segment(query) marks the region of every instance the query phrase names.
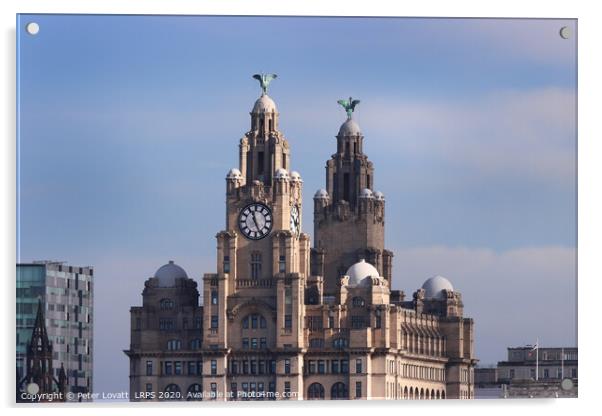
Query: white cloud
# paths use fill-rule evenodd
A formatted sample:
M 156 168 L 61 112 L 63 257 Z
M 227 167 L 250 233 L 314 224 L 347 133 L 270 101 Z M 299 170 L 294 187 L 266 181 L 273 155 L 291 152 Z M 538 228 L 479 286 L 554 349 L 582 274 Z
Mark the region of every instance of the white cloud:
M 400 151 L 404 157 L 437 161 L 446 163 L 480 180 L 519 178 L 523 180 L 564 186 L 575 179 L 576 128 L 575 94 L 572 90 L 557 88 L 545 88 L 526 91 L 501 91 L 467 101 L 450 98 L 431 100 L 421 100 L 385 99 L 371 104 L 362 110 L 361 121 L 365 133 L 373 137 L 388 137 L 394 139 L 386 141 L 387 151 Z
M 485 248 L 432 246 L 395 250 L 393 287 L 405 290 L 407 299 L 430 276 L 441 274 L 450 280 L 456 290 L 462 293 L 466 316 L 474 317 L 476 329 L 475 347 L 478 357 L 484 363 L 493 363 L 505 358 L 505 348 L 531 342 L 538 338 L 545 346 L 560 346 L 575 345 L 577 324 L 576 317 L 577 298 L 576 289 L 576 249 L 567 247 L 531 247 L 498 252 Z

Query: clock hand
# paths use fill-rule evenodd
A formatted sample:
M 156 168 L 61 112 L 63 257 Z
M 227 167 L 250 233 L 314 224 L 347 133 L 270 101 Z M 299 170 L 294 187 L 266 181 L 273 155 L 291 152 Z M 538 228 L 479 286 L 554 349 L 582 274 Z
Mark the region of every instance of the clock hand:
M 257 232 L 259 232 L 259 227 L 258 222 L 256 216 L 256 211 L 253 211 L 252 213 L 253 221 L 255 225 Z

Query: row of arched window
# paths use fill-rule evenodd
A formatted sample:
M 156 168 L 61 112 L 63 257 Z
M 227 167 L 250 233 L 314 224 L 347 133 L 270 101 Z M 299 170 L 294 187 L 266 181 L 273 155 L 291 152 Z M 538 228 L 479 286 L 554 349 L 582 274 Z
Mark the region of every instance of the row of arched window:
M 330 391 L 330 395 L 329 399 L 349 399 L 349 392 L 346 384 L 341 382 L 337 382 L 332 385 Z M 307 398 L 310 400 L 321 400 L 325 399 L 325 390 L 322 384 L 318 383 L 313 383 L 309 385 L 307 392 Z
M 409 364 L 403 364 L 394 360 L 387 360 L 387 370 L 388 374 L 397 375 L 407 378 L 412 378 L 436 381 L 445 381 L 445 369 L 425 366 L 421 366 Z
M 406 386 L 402 389 L 400 385 L 395 390 L 387 383 L 387 398 L 414 400 L 424 399 L 428 400 L 437 399 L 445 399 L 445 391 L 425 388 L 411 387 Z M 179 385 L 173 383 L 165 386 L 163 398 L 167 400 L 202 400 L 203 396 L 202 391 L 202 386 L 197 383 L 191 384 L 188 388 L 186 394 L 182 394 Z M 333 400 L 349 398 L 349 391 L 347 385 L 342 382 L 336 382 L 331 386 L 329 399 Z M 307 392 L 307 400 L 322 400 L 326 399 L 324 386 L 317 382 L 309 385 Z M 468 394 L 461 392 L 461 398 L 468 398 Z M 152 389 L 152 384 L 148 386 Z
M 403 389 L 398 384 L 398 388 L 393 392 L 389 392 L 388 396 L 396 399 L 415 400 L 426 400 L 441 399 L 445 399 L 445 390 L 440 390 L 430 389 L 426 388 L 410 387 L 405 386 Z

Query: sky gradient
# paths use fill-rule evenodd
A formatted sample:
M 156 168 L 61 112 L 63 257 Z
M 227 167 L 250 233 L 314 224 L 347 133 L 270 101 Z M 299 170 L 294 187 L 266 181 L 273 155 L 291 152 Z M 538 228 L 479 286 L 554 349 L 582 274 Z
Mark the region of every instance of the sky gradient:
M 337 146 L 334 137 L 346 116 L 335 100 L 351 96 L 362 100 L 354 115 L 365 136 L 364 149 L 375 167 L 375 188 L 386 196 L 386 247 L 394 251 L 393 286 L 410 296 L 430 275 L 445 275 L 463 295 L 465 314 L 476 319 L 476 356 L 486 365 L 505 358 L 505 348 L 536 341 L 546 346 L 576 345 L 576 39 L 563 40 L 557 32 L 566 25 L 576 34 L 576 22 L 567 20 L 203 17 L 23 15 L 18 23 L 19 161 L 18 261 L 51 259 L 95 267 L 95 391 L 128 389 L 128 359 L 122 352 L 129 344 L 129 306 L 140 305 L 144 280 L 171 258 L 199 282 L 203 273 L 215 271 L 215 234 L 224 226 L 225 173 L 238 162 L 238 141 L 250 126 L 249 112 L 261 90 L 251 75 L 260 71 L 279 74 L 269 90 L 280 111 L 280 126 L 292 148 L 291 166 L 304 177 L 303 230 L 313 235 L 311 196 L 324 185 L 324 165 Z M 33 19 L 41 25 L 37 36 L 27 35 L 22 28 Z

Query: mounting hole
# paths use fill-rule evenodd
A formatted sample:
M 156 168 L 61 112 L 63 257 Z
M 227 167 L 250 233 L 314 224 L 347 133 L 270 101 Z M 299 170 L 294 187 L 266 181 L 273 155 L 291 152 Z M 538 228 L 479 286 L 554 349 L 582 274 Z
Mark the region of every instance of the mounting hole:
M 31 35 L 35 35 L 39 32 L 40 28 L 38 24 L 34 22 L 31 22 L 26 25 L 26 29 L 27 33 Z
M 569 27 L 565 26 L 560 29 L 559 33 L 562 39 L 567 39 L 570 37 L 571 33 L 571 31 Z

